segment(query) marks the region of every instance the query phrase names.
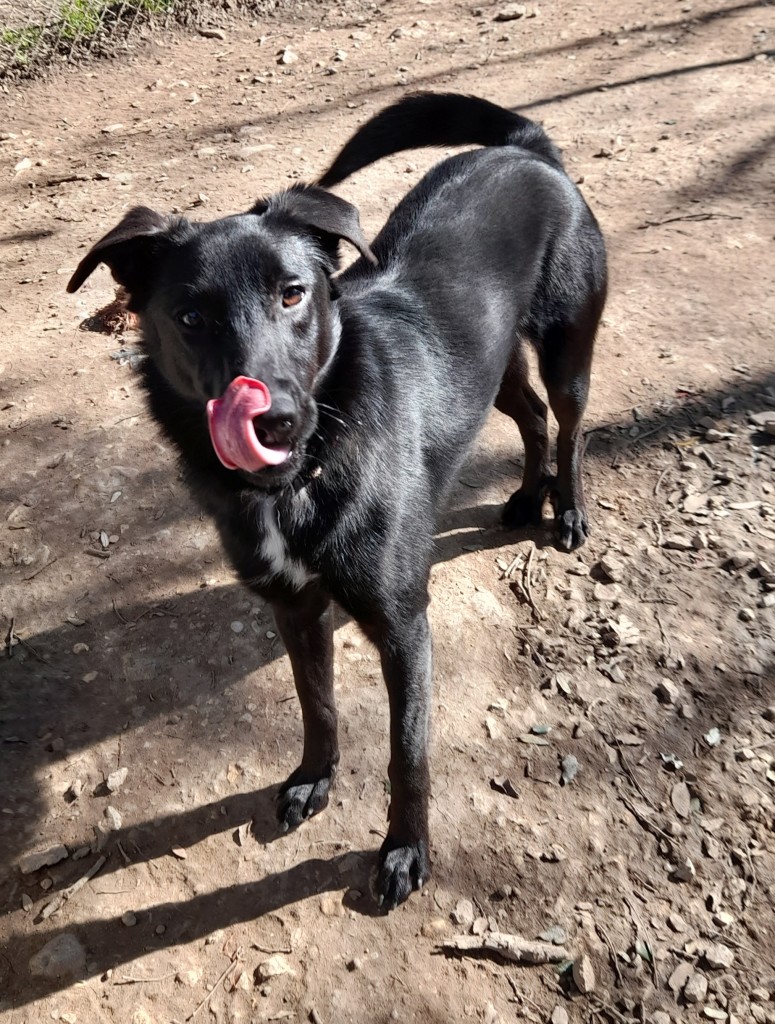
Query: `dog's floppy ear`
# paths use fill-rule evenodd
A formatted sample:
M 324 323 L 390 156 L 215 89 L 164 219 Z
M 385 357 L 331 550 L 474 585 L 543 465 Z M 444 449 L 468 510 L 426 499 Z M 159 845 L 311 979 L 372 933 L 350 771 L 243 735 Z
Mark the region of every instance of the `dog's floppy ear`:
M 115 280 L 132 295 L 147 276 L 149 259 L 170 223 L 168 218 L 147 207 L 133 207 L 118 224 L 92 247 L 77 267 L 67 286 L 67 293 L 76 292 L 101 262 L 105 263 L 109 268 Z
M 375 266 L 378 260 L 370 248 L 361 228 L 357 208 L 343 199 L 317 186 L 307 185 L 297 185 L 265 202 L 258 202 L 251 212 L 262 214 L 268 211 L 282 210 L 317 233 L 328 249 L 335 255 L 338 241 L 342 239 L 354 246 L 363 257 Z

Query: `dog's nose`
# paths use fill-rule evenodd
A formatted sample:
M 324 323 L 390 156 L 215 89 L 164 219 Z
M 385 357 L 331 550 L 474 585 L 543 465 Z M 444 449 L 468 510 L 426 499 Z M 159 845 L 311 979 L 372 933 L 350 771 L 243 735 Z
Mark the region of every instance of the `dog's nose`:
M 272 391 L 272 406 L 268 412 L 257 417 L 254 421 L 254 426 L 263 444 L 274 445 L 285 444 L 293 437 L 298 420 L 298 413 L 296 405 L 290 396 Z

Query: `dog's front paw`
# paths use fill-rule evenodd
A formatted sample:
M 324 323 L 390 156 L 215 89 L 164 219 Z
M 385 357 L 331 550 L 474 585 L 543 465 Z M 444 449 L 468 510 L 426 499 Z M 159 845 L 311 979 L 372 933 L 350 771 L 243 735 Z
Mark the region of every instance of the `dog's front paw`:
M 277 815 L 281 830 L 285 832 L 297 827 L 305 820 L 324 809 L 328 805 L 329 794 L 334 778 L 334 770 L 320 778 L 311 778 L 309 773 L 299 766 L 281 787 L 278 794 Z
M 589 534 L 589 523 L 585 509 L 572 508 L 557 515 L 556 522 L 556 528 L 560 546 L 567 551 L 572 551 L 582 546 L 585 542 Z
M 530 526 L 540 525 L 542 518 L 542 510 L 544 498 L 543 488 L 540 492 L 525 491 L 521 488 L 510 496 L 501 513 L 501 521 L 504 527 L 509 530 L 515 530 Z
M 376 895 L 378 905 L 387 911 L 393 910 L 408 898 L 412 891 L 421 889 L 430 876 L 430 864 L 426 840 L 422 840 L 402 845 L 400 840 L 388 836 L 381 847 L 379 858 L 379 871 L 376 883 Z

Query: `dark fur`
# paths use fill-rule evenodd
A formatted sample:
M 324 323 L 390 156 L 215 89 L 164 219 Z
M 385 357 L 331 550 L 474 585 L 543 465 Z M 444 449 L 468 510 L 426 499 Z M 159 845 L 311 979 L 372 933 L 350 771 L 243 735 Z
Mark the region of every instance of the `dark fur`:
M 438 512 L 492 404 L 518 423 L 525 445 L 525 477 L 503 512 L 506 525 L 513 528 L 538 519 L 547 493 L 555 503 L 560 543 L 569 550 L 584 542 L 588 527 L 581 480 L 582 431 L 593 341 L 606 293 L 605 247 L 593 215 L 564 172 L 558 152 L 538 125 L 484 101 L 468 97 L 423 95 L 409 98 L 381 113 L 357 132 L 321 181 L 328 186 L 378 158 L 411 146 L 480 143 L 490 147 L 451 157 L 433 168 L 396 208 L 369 250 L 353 207 L 315 185 L 274 195 L 245 214 L 199 225 L 136 208 L 87 254 L 68 287 L 74 291 L 101 261 L 126 288 L 142 324 L 148 357 L 143 370 L 152 412 L 179 450 L 192 486 L 216 520 L 225 548 L 243 580 L 271 601 L 294 671 L 305 724 L 302 764 L 280 789 L 278 816 L 284 829 L 325 807 L 339 757 L 333 689 L 332 599 L 358 622 L 380 651 L 391 715 L 390 825 L 380 856 L 378 899 L 394 907 L 428 876 L 428 725 L 431 685 L 431 642 L 426 613 L 433 536 Z M 273 437 L 294 443 L 290 462 L 252 475 L 226 470 L 212 452 L 204 406 L 238 375 L 258 377 L 270 387 L 274 406 L 261 422 Z M 528 384 L 522 346 L 533 343 L 559 428 L 557 477 L 550 476 L 546 407 Z M 338 242 L 345 237 L 361 251 L 361 259 L 335 278 Z M 279 297 L 291 283 L 305 286 L 304 301 L 287 310 Z M 203 316 L 198 329 L 184 328 L 175 317 L 192 308 Z

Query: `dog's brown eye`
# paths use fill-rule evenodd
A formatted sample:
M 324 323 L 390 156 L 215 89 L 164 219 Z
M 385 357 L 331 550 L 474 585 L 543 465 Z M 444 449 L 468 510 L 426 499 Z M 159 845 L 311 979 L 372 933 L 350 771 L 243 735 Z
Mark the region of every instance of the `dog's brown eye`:
M 283 290 L 282 297 L 282 305 L 287 308 L 298 305 L 301 301 L 304 295 L 304 289 L 299 286 L 291 286 Z

